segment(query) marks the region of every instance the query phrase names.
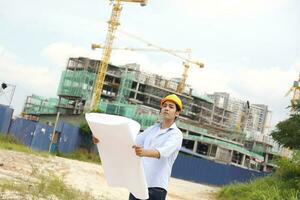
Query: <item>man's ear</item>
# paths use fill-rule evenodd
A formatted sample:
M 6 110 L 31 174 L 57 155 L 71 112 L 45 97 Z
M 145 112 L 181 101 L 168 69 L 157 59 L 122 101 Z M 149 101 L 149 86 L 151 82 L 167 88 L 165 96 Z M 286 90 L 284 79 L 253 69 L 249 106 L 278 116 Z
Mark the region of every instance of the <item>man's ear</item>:
M 178 111 L 176 111 L 175 116 L 178 117 L 180 112 Z

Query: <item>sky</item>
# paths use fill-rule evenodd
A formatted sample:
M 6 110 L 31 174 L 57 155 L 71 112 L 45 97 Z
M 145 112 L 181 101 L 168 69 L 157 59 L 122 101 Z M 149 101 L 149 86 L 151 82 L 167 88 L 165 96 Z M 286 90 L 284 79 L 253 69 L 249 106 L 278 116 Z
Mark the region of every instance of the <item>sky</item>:
M 297 80 L 300 72 L 300 1 L 294 0 L 159 0 L 149 0 L 147 6 L 143 7 L 136 3 L 124 3 L 117 34 L 114 43 L 114 47 L 149 48 L 143 43 L 128 36 L 122 32 L 128 32 L 163 48 L 178 50 L 192 49 L 191 59 L 204 63 L 205 67 L 201 69 L 194 65 L 190 67 L 187 83 L 191 85 L 197 94 L 206 94 L 216 92 L 227 92 L 236 99 L 247 100 L 252 104 L 266 104 L 272 112 L 272 126 L 288 117 L 289 112 L 286 108 L 289 104 L 291 96 L 285 97 L 285 93 L 291 88 L 293 81 Z M 112 8 L 109 0 L 91 0 L 87 1 L 73 0 L 46 0 L 42 1 L 34 0 L 21 1 L 15 0 L 0 0 L 0 81 L 16 86 L 11 106 L 15 109 L 15 115 L 19 114 L 23 108 L 26 96 L 34 94 L 46 97 L 55 97 L 61 74 L 65 67 L 69 57 L 84 56 L 100 60 L 103 50 L 92 51 L 90 47 L 92 43 L 104 43 L 107 31 L 107 24 Z M 143 71 L 157 73 L 168 78 L 181 77 L 183 69 L 182 60 L 175 57 L 165 52 L 121 51 L 114 50 L 111 56 L 110 63 L 117 65 L 122 65 L 128 63 L 139 63 Z M 2 104 L 8 103 L 2 94 Z

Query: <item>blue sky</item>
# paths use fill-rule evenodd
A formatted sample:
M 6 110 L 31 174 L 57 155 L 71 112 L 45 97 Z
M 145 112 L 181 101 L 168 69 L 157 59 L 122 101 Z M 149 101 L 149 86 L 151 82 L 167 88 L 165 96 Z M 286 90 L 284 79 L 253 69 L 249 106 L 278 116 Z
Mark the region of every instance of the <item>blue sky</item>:
M 287 108 L 290 98 L 284 96 L 300 72 L 300 2 L 295 0 L 166 0 L 162 1 L 150 0 L 144 8 L 136 4 L 124 3 L 121 15 L 121 25 L 119 29 L 141 37 L 150 42 L 166 48 L 175 49 L 192 49 L 192 58 L 205 63 L 205 68 L 191 67 L 188 81 L 197 93 L 211 93 L 215 91 L 229 92 L 233 97 L 244 100 L 248 100 L 252 103 L 267 104 L 272 112 L 272 125 L 288 116 Z M 46 0 L 42 1 L 34 0 L 21 1 L 13 0 L 0 0 L 0 81 L 17 85 L 12 105 L 15 109 L 17 115 L 22 109 L 26 95 L 36 94 L 48 97 L 56 96 L 56 91 L 59 81 L 61 71 L 64 69 L 69 56 L 88 56 L 92 58 L 101 59 L 101 50 L 95 51 L 90 50 L 90 43 L 103 43 L 105 39 L 107 28 L 106 22 L 109 18 L 111 10 L 108 0 L 70 1 Z M 141 68 L 146 71 L 158 73 L 167 77 L 180 77 L 183 69 L 181 60 L 162 52 L 137 52 L 114 51 L 111 60 L 112 64 L 123 64 L 134 62 L 141 64 Z M 114 45 L 118 47 L 130 47 L 143 48 L 144 44 L 118 32 Z

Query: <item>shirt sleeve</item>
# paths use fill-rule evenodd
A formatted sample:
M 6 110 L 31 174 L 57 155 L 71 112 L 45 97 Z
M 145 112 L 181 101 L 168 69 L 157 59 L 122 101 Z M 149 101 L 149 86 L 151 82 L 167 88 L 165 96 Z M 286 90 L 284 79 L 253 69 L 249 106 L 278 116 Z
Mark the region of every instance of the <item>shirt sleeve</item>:
M 154 127 L 152 126 L 150 127 L 149 127 L 145 130 L 137 135 L 135 140 L 136 144 L 141 145 L 139 146 L 144 146 L 144 142 L 148 132 Z
M 168 137 L 167 139 L 163 144 L 162 146 L 154 148 L 159 151 L 160 155 L 160 158 L 164 158 L 168 157 L 173 153 L 180 150 L 182 143 L 183 137 L 181 132 L 177 132 Z

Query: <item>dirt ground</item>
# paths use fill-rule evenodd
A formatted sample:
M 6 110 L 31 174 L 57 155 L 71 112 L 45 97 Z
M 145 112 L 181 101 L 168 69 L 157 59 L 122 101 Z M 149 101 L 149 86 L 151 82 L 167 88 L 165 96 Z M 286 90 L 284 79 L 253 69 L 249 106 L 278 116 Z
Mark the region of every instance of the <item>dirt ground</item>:
M 22 181 L 27 181 L 34 178 L 33 175 L 37 173 L 44 174 L 53 174 L 59 177 L 68 185 L 76 189 L 88 192 L 97 199 L 120 200 L 127 200 L 129 192 L 123 188 L 114 188 L 108 186 L 105 180 L 102 167 L 100 165 L 57 157 L 50 157 L 46 158 L 23 153 L 5 150 L 0 150 L 0 179 L 8 178 L 7 179 Z M 195 183 L 173 178 L 171 178 L 167 198 L 169 200 L 213 200 L 216 193 L 219 189 L 218 187 L 209 186 Z

